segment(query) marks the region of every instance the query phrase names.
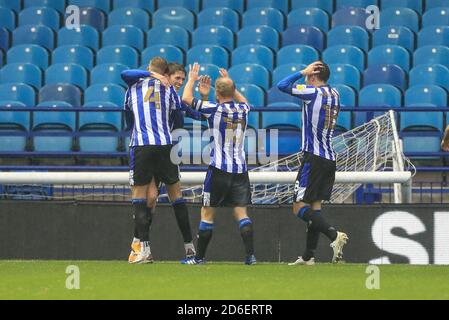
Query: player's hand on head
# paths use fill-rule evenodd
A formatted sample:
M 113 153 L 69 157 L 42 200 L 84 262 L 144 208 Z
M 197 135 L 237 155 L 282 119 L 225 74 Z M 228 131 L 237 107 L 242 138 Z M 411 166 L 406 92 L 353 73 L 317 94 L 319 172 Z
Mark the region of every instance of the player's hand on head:
M 170 83 L 168 78 L 165 76 L 155 72 L 152 72 L 151 75 L 155 78 L 159 80 L 163 85 L 167 87 L 171 86 L 171 83 Z
M 189 65 L 189 79 L 196 81 L 200 78 L 199 77 L 200 66 L 196 61 L 193 65 Z
M 318 61 L 309 65 L 304 69 L 301 72 L 303 76 L 308 76 L 320 73 L 321 69 L 323 68 L 323 64 L 319 61 Z

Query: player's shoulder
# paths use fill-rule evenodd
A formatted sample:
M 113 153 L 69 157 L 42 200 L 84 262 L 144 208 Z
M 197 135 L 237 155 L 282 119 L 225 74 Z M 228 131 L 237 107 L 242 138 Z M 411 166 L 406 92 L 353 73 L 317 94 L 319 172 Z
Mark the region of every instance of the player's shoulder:
M 296 85 L 295 89 L 299 91 L 306 91 L 311 93 L 318 92 L 317 87 L 310 85 L 303 84 L 300 84 Z

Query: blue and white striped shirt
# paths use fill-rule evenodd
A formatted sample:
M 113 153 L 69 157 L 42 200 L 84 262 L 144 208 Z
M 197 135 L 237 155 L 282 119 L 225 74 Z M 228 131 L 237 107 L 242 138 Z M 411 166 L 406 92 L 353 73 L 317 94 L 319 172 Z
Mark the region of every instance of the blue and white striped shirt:
M 244 147 L 245 136 L 250 108 L 246 103 L 236 103 L 232 102 L 221 104 L 193 99 L 192 106 L 207 118 L 211 136 L 210 140 L 212 148 L 210 153 L 211 159 L 210 165 L 220 170 L 230 173 L 243 173 L 247 172 L 246 155 Z
M 172 139 L 170 131 L 170 110 L 177 109 L 181 109 L 180 100 L 173 87 L 167 88 L 154 78 L 141 79 L 130 87 L 126 93 L 124 110 L 132 111 L 134 116 L 134 125 L 130 142 L 130 147 L 150 145 L 168 145 L 172 144 Z

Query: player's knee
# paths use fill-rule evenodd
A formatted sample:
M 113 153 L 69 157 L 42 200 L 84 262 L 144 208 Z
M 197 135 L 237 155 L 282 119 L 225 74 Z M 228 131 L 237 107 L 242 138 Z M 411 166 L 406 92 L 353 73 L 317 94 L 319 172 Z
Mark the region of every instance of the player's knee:
M 252 221 L 248 218 L 243 218 L 245 219 L 240 220 L 239 225 L 240 232 L 243 234 L 248 234 L 252 232 Z

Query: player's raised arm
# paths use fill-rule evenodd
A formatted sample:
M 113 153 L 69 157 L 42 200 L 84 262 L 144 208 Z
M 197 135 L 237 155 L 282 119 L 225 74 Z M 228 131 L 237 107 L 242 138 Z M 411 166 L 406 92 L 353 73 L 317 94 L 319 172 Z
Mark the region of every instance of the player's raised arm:
M 236 102 L 241 103 L 249 104 L 249 103 L 245 96 L 236 89 L 235 90 L 234 97 L 233 97 Z M 224 78 L 230 78 L 228 71 L 222 68 L 221 70 L 220 68 L 220 75 Z
M 441 141 L 441 146 L 442 150 L 447 151 L 449 152 L 449 126 L 447 126 L 445 130 L 444 136 L 442 142 Z
M 295 87 L 294 85 L 296 81 L 297 81 L 303 77 L 310 77 L 320 73 L 323 66 L 321 62 L 318 61 L 311 64 L 304 69 L 285 78 L 278 83 L 277 86 L 279 90 L 291 95 L 297 96 L 304 100 L 311 100 L 314 94 L 318 91 L 312 86 L 299 85 Z
M 125 83 L 129 86 L 131 86 L 139 81 L 139 79 L 151 77 L 151 72 L 138 69 L 129 69 L 131 70 L 126 70 L 122 72 L 121 73 L 121 77 Z
M 200 66 L 198 63 L 194 63 L 193 66 L 189 64 L 189 71 L 188 80 L 185 86 L 182 98 L 182 101 L 186 104 L 190 106 L 193 106 L 194 98 L 193 92 L 195 84 L 199 79 L 199 74 Z

